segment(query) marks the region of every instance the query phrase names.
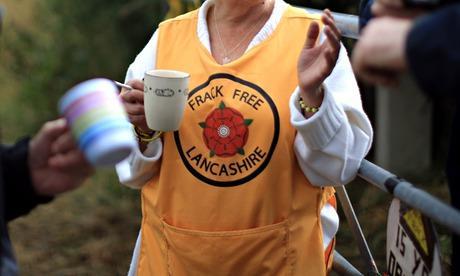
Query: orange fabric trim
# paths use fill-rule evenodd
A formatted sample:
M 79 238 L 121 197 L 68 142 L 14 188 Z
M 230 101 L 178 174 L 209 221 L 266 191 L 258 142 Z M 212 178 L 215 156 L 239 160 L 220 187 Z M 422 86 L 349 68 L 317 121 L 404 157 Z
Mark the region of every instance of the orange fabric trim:
M 334 238 L 331 242 L 326 249 L 324 254 L 325 256 L 325 263 L 328 271 L 332 268 L 333 260 L 333 253 L 335 248 L 336 238 Z

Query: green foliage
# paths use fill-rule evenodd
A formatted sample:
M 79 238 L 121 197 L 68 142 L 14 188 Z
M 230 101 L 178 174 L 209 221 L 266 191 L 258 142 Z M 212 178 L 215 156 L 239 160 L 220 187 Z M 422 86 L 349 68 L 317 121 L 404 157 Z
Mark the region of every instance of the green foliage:
M 161 18 L 165 15 L 167 7 L 164 1 L 141 0 L 133 1 L 122 0 L 76 1 L 47 0 L 29 4 L 33 11 L 33 25 L 22 26 L 15 24 L 7 27 L 2 42 L 0 58 L 7 62 L 1 65 L 0 72 L 4 70 L 9 77 L 0 78 L 3 81 L 16 82 L 15 93 L 11 92 L 7 100 L 9 108 L 2 105 L 0 113 L 3 132 L 7 132 L 7 137 L 17 135 L 13 132 L 27 133 L 33 132 L 44 121 L 57 117 L 57 101 L 70 87 L 81 81 L 99 76 L 123 81 L 126 69 L 151 36 Z M 10 134 L 10 128 L 16 129 Z
M 197 7 L 199 0 L 120 0 L 76 1 L 45 0 L 41 1 L 10 1 L 16 6 L 33 11 L 25 14 L 12 14 L 8 17 L 31 17 L 25 24 L 10 23 L 6 25 L 0 46 L 0 82 L 5 83 L 9 81 L 10 85 L 3 85 L 0 110 L 1 134 L 9 140 L 25 133 L 32 133 L 45 121 L 57 116 L 57 101 L 70 87 L 79 82 L 93 77 L 105 77 L 122 81 L 127 67 L 151 36 L 158 23 L 166 14 L 169 7 L 169 14 Z M 335 11 L 354 12 L 358 3 L 329 0 L 297 1 L 287 1 L 291 4 L 321 9 L 327 7 Z

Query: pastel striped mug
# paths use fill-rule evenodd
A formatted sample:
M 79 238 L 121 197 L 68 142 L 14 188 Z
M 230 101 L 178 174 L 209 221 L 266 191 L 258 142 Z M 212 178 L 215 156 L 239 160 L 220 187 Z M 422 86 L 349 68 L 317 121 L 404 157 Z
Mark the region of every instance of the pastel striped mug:
M 137 145 L 137 144 L 132 128 L 125 110 L 118 96 L 118 89 L 112 81 L 107 79 L 99 78 L 85 81 L 71 88 L 60 100 L 58 106 L 60 112 L 66 119 L 71 127 L 72 133 L 80 148 L 84 153 L 89 162 L 96 167 L 109 167 L 115 165 L 127 157 Z

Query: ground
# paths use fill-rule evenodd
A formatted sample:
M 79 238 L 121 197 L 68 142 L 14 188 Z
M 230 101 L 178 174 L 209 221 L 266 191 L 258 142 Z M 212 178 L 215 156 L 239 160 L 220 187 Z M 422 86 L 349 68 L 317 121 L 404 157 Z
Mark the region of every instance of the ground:
M 140 224 L 140 206 L 138 193 L 127 188 L 121 187 L 117 182 L 113 174 L 101 173 L 92 179 L 80 190 L 58 197 L 51 203 L 39 207 L 27 216 L 19 219 L 10 224 L 10 232 L 21 268 L 21 275 L 125 275 L 129 266 L 130 258 Z

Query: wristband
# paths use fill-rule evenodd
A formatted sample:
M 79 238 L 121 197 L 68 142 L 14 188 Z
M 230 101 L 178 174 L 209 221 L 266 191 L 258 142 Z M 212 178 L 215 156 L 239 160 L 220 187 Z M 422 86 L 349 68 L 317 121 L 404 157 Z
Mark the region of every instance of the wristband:
M 146 133 L 136 126 L 134 126 L 134 130 L 139 143 L 149 143 L 154 141 L 161 137 L 161 135 L 164 133 L 161 131 L 153 131 Z

